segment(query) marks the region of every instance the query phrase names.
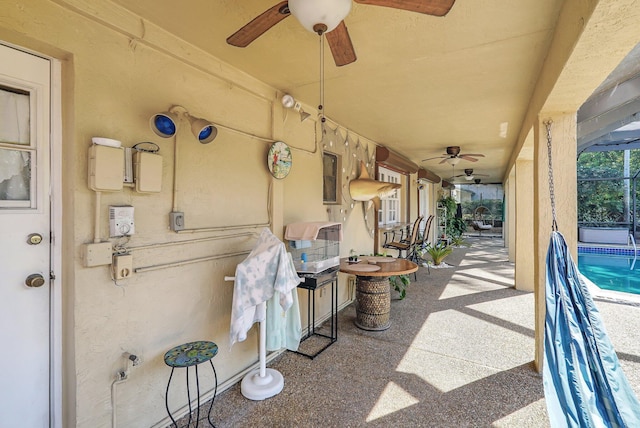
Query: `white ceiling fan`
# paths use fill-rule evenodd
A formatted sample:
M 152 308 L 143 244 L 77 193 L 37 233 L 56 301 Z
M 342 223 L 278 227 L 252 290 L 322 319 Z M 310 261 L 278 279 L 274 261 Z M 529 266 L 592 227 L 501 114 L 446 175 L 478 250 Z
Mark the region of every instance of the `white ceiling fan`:
M 466 169 L 464 169 L 464 174 L 462 174 L 456 175 L 450 178 L 450 180 L 453 180 L 457 178 L 463 178 L 468 181 L 471 181 L 479 177 L 487 177 L 490 175 L 484 174 L 474 174 L 474 170 L 470 168 Z

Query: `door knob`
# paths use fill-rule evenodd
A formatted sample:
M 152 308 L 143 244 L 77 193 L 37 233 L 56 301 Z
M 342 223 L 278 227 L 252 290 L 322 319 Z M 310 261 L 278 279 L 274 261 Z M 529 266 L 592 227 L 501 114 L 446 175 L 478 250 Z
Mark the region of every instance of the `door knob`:
M 28 236 L 27 243 L 30 245 L 37 245 L 41 243 L 43 238 L 42 235 L 41 235 L 37 233 L 33 233 L 29 235 Z
M 32 287 L 36 288 L 41 286 L 44 285 L 45 281 L 44 277 L 40 274 L 31 274 L 26 278 L 25 283 L 28 287 Z

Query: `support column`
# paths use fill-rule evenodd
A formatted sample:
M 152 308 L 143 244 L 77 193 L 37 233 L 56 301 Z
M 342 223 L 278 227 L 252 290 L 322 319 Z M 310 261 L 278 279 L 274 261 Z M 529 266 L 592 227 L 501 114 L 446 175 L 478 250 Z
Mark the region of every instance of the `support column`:
M 534 252 L 534 195 L 533 191 L 534 171 L 534 164 L 533 160 L 517 160 L 515 165 L 516 201 L 516 230 L 515 283 L 516 289 L 527 291 L 534 291 L 534 265 L 531 261 L 531 256 Z
M 577 202 L 576 139 L 576 112 L 566 113 L 543 113 L 539 115 L 534 131 L 535 148 L 534 155 L 534 227 L 535 311 L 535 366 L 538 371 L 542 370 L 544 351 L 545 299 L 545 275 L 546 257 L 552 224 L 552 216 L 548 177 L 547 135 L 546 128 L 543 122 L 550 119 L 553 121 L 551 134 L 552 140 L 552 164 L 555 187 L 555 200 L 558 229 L 564 236 L 573 257 L 577 257 Z
M 516 231 L 516 200 L 517 196 L 515 167 L 512 169 L 507 180 L 505 192 L 506 198 L 506 216 L 503 217 L 506 219 L 506 224 L 503 224 L 503 231 L 505 243 L 508 248 L 508 258 L 510 262 L 516 262 L 516 238 L 517 240 Z M 516 289 L 517 287 L 517 281 L 516 283 Z

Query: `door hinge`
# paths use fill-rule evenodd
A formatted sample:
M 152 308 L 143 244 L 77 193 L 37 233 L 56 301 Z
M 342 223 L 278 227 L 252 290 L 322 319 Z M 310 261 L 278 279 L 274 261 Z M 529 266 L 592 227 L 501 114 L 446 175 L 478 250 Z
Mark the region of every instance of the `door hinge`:
M 56 278 L 55 273 L 52 271 L 50 271 L 50 280 L 55 280 Z

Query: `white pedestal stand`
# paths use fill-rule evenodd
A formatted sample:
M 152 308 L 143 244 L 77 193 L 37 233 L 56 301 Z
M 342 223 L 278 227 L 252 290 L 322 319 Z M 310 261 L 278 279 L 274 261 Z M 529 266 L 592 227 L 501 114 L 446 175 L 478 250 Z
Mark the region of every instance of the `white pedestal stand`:
M 259 359 L 260 367 L 248 373 L 243 379 L 241 383 L 241 393 L 247 398 L 251 400 L 263 400 L 279 394 L 282 390 L 284 385 L 284 380 L 282 374 L 274 369 L 266 368 L 266 321 L 260 321 L 259 354 Z M 264 307 L 257 309 L 266 314 L 266 301 L 259 305 Z
M 282 391 L 284 384 L 284 380 L 282 374 L 274 369 L 266 368 L 266 321 L 260 321 L 259 347 L 259 361 L 260 367 L 248 373 L 243 379 L 241 383 L 241 393 L 248 399 L 257 401 L 266 399 L 276 395 Z M 266 302 L 262 302 L 256 310 L 265 314 L 266 320 Z M 233 281 L 236 277 L 224 277 L 228 281 Z

